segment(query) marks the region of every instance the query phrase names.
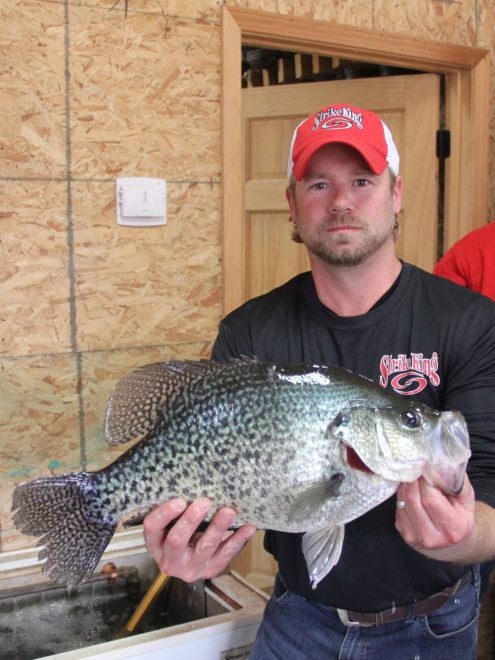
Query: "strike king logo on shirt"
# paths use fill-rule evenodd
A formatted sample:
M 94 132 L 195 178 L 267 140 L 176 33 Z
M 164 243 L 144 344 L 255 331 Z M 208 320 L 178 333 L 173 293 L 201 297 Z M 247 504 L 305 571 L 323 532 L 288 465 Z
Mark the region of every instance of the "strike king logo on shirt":
M 380 361 L 380 385 L 386 388 L 389 384 L 396 393 L 403 395 L 412 396 L 417 394 L 426 388 L 428 381 L 434 386 L 440 385 L 440 378 L 438 374 L 438 368 L 439 364 L 438 355 L 435 351 L 430 358 L 426 358 L 422 353 L 412 353 L 409 357 L 404 354 L 400 354 L 395 358 L 391 355 L 384 355 Z

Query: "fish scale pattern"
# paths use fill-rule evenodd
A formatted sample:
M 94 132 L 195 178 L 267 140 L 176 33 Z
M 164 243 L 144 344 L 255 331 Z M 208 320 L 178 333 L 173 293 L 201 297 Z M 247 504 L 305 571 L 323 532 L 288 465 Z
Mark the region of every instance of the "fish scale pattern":
M 425 449 L 434 435 L 448 434 L 454 419 L 442 424 L 442 415 L 424 407 L 418 409 L 428 423 L 412 429 L 402 422 L 411 404 L 368 380 L 338 368 L 308 365 L 272 365 L 243 360 L 222 364 L 205 361 L 174 361 L 141 366 L 119 381 L 110 396 L 105 421 L 106 438 L 112 445 L 143 437 L 111 464 L 99 471 L 36 480 L 17 486 L 13 496 L 14 522 L 24 533 L 40 536 L 44 569 L 53 579 L 73 586 L 91 574 L 120 520 L 172 497 L 181 496 L 189 500 L 203 495 L 212 500 L 211 515 L 221 505 L 232 505 L 238 512 L 236 524 L 248 522 L 260 528 L 306 533 L 310 568 L 312 547 L 321 547 L 320 540 L 391 496 L 412 464 L 416 479 L 428 453 Z M 380 473 L 382 464 L 392 465 L 395 471 L 398 457 L 406 466 L 393 481 Z M 409 442 L 406 456 L 398 452 L 405 438 L 414 434 L 414 442 Z M 349 446 L 361 458 L 352 465 L 347 460 Z M 388 453 L 375 455 L 386 440 Z M 314 533 L 319 533 L 317 545 L 310 542 Z

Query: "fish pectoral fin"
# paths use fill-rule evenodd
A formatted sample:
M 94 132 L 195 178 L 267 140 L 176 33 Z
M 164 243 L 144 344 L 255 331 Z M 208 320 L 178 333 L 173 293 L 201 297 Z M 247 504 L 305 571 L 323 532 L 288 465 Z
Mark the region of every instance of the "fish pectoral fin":
M 328 480 L 316 483 L 305 489 L 303 493 L 296 497 L 290 509 L 288 517 L 290 522 L 305 521 L 316 512 L 322 509 L 327 501 L 333 499 L 339 495 L 340 486 L 344 478 L 343 473 L 337 472 Z
M 330 571 L 337 563 L 341 554 L 345 531 L 345 525 L 334 525 L 327 528 L 313 532 L 308 532 L 303 535 L 302 542 L 302 549 L 305 559 L 311 583 L 314 590 L 319 583 Z

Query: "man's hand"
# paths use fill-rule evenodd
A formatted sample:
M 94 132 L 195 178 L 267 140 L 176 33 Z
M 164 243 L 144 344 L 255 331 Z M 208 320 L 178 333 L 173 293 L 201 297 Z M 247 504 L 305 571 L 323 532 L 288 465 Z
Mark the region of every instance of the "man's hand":
M 227 507 L 219 508 L 203 533 L 195 532 L 211 508 L 211 502 L 205 498 L 200 498 L 189 505 L 182 499 L 170 500 L 160 505 L 147 515 L 143 523 L 145 544 L 162 572 L 189 582 L 211 578 L 222 572 L 255 532 L 256 528 L 251 525 L 242 526 L 232 533 L 228 531 L 235 519 L 237 513 L 232 509 Z M 177 520 L 169 530 L 167 526 L 175 520 Z
M 395 525 L 404 540 L 417 551 L 429 557 L 443 561 L 466 563 L 472 563 L 485 560 L 495 555 L 495 537 L 493 531 L 495 516 L 495 510 L 483 503 L 475 501 L 472 485 L 466 475 L 462 490 L 455 496 L 445 494 L 430 485 L 422 478 L 412 483 L 402 483 L 397 492 L 397 500 L 398 504 Z

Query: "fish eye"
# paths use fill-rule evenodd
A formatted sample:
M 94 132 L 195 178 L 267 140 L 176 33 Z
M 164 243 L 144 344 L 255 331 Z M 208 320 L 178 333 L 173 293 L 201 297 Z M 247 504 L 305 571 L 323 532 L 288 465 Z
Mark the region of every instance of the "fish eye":
M 333 422 L 333 425 L 338 427 L 339 426 L 345 426 L 349 424 L 350 420 L 350 416 L 344 413 L 340 412 L 336 415 L 336 416 Z
M 421 415 L 417 412 L 409 410 L 401 414 L 401 419 L 405 426 L 412 429 L 417 428 L 421 425 Z

